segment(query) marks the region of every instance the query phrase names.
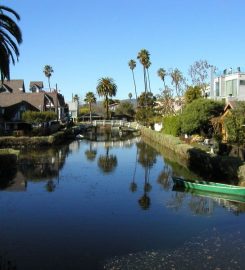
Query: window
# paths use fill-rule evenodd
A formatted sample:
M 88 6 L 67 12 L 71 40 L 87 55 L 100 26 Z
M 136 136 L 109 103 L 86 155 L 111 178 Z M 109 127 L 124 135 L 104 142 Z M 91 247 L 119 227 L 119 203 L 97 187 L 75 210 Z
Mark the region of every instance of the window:
M 237 79 L 232 80 L 226 81 L 226 95 L 229 96 L 236 96 L 237 94 Z
M 245 85 L 245 80 L 240 80 L 240 85 Z
M 219 82 L 215 82 L 215 92 L 216 94 L 214 95 L 219 96 Z

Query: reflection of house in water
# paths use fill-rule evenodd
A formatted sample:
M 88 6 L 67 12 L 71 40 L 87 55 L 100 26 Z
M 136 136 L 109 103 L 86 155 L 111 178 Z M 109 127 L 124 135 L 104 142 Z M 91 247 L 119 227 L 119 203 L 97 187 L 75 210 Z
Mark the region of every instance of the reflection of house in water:
M 27 187 L 27 183 L 26 178 L 20 171 L 18 171 L 15 176 L 12 180 L 13 181 L 10 181 L 8 186 L 5 188 L 3 189 L 6 191 L 12 191 L 17 192 L 22 191 L 26 191 Z

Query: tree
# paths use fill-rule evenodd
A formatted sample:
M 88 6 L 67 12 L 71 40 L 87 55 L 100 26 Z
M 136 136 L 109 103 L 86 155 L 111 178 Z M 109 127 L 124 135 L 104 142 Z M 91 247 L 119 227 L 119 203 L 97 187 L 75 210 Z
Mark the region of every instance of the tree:
M 144 83 L 145 89 L 145 93 L 149 92 L 148 91 L 147 83 L 147 79 L 146 68 L 148 67 L 150 59 L 150 53 L 145 49 L 143 49 L 138 53 L 137 60 L 138 58 L 143 67 Z
M 53 68 L 49 65 L 45 65 L 44 70 L 43 71 L 45 75 L 48 79 L 48 82 L 50 91 L 51 93 L 50 81 L 50 77 L 51 77 L 53 72 L 54 72 Z
M 172 80 L 171 84 L 175 87 L 175 93 L 177 98 L 177 102 L 180 107 L 182 107 L 183 103 L 183 97 L 185 84 L 185 80 L 181 71 L 177 68 L 176 68 L 170 72 L 170 77 L 171 75 Z
M 202 93 L 201 88 L 200 86 L 190 86 L 186 91 L 184 96 L 185 98 L 185 103 L 188 104 L 197 99 L 202 97 Z
M 132 95 L 131 91 L 128 95 L 128 96 L 131 101 L 132 97 Z
M 144 92 L 139 96 L 138 101 L 138 108 L 136 114 L 136 120 L 140 122 L 142 124 L 148 126 L 152 125 L 154 121 L 153 120 L 155 119 L 153 119 L 156 114 L 155 110 L 156 102 L 156 98 L 152 93 L 148 92 L 146 93 Z
M 167 87 L 163 90 L 162 90 L 161 94 L 157 95 L 158 106 L 157 107 L 158 111 L 163 115 L 169 115 L 174 114 L 174 103 L 173 92 L 171 88 Z
M 193 101 L 184 108 L 182 113 L 181 116 L 181 129 L 182 133 L 192 134 L 195 133 L 199 133 L 197 134 L 203 133 L 206 135 L 210 135 L 211 132 L 212 134 L 213 127 L 212 129 L 211 119 L 220 115 L 223 110 L 224 106 L 223 102 L 213 101 L 215 100 L 203 99 L 202 98 Z
M 96 98 L 93 92 L 87 92 L 84 100 L 87 104 L 89 104 L 90 120 L 91 123 L 92 121 L 92 104 L 95 103 L 96 103 Z
M 116 109 L 115 112 L 116 115 L 122 115 L 120 114 L 131 116 L 131 117 L 134 116 L 134 112 L 135 114 L 134 108 L 132 103 L 127 101 L 123 101 L 125 102 L 121 102 Z
M 148 60 L 146 64 L 147 77 L 148 81 L 149 91 L 151 92 L 150 75 L 149 77 L 149 67 L 151 66 L 151 62 L 148 58 Z
M 245 102 L 242 101 L 238 101 L 236 107 L 232 109 L 231 113 L 226 116 L 224 120 L 225 128 L 227 129 L 228 137 L 228 141 L 232 143 L 237 143 L 238 147 L 243 144 L 244 144 L 245 138 Z
M 208 74 L 210 67 L 211 67 L 206 60 L 198 60 L 200 61 L 195 61 L 190 67 L 188 72 L 192 80 L 193 85 L 196 85 L 200 87 L 202 91 L 203 95 L 204 95 L 207 84 Z
M 5 78 L 8 80 L 10 79 L 10 70 L 9 66 L 11 61 L 14 65 L 15 63 L 15 56 L 18 62 L 19 53 L 18 44 L 19 46 L 22 42 L 22 34 L 20 29 L 17 24 L 12 18 L 5 14 L 7 11 L 7 14 L 13 15 L 18 22 L 20 20 L 20 16 L 12 9 L 5 6 L 0 5 L 0 55 L 1 59 L 0 64 L 1 79 L 2 83 Z
M 99 96 L 104 96 L 105 98 L 106 111 L 107 119 L 109 119 L 109 106 L 108 101 L 109 103 L 109 97 L 115 96 L 117 91 L 117 86 L 112 78 L 106 77 L 101 77 L 103 78 L 99 79 L 97 87 L 97 92 Z
M 135 60 L 131 59 L 128 63 L 129 66 L 132 72 L 133 79 L 135 92 L 136 101 L 138 97 L 137 96 L 137 92 L 135 80 L 134 71 L 135 66 L 136 68 L 136 64 Z
M 165 78 L 167 74 L 165 70 L 163 68 L 159 68 L 157 72 L 157 75 L 160 77 L 164 84 L 164 89 L 166 90 Z

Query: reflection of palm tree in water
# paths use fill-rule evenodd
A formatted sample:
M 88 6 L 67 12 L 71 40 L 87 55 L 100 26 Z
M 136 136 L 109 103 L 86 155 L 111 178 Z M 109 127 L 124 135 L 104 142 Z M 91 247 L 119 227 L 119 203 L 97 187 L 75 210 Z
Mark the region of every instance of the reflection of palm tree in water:
M 150 171 L 153 166 L 156 162 L 156 159 L 157 153 L 153 148 L 146 144 L 142 142 L 138 142 L 137 146 L 139 150 L 139 155 L 138 160 L 140 164 L 141 164 L 145 171 L 144 178 L 144 193 L 142 197 L 138 201 L 143 210 L 147 210 L 150 206 L 150 202 L 151 204 L 150 198 L 147 194 L 151 191 L 152 187 L 150 183 Z
M 138 153 L 138 149 L 137 147 L 136 156 L 135 165 L 134 170 L 133 177 L 132 181 L 130 185 L 130 190 L 133 192 L 137 191 L 137 185 L 135 181 L 135 178 L 137 166 Z
M 96 159 L 97 151 L 92 148 L 92 142 L 90 142 L 90 146 L 89 150 L 87 150 L 86 149 L 85 154 L 87 158 L 87 160 L 92 161 L 94 161 L 95 157 Z
M 98 165 L 101 170 L 106 173 L 112 172 L 116 167 L 117 165 L 117 157 L 114 155 L 109 155 L 109 146 L 106 146 L 106 155 L 100 155 L 99 159 L 98 160 Z

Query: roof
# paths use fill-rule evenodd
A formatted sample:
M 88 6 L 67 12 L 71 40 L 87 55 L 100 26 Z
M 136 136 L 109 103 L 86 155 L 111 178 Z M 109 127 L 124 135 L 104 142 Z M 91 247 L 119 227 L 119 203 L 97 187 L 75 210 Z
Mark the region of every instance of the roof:
M 45 95 L 44 93 L 22 93 L 14 94 L 14 95 L 10 93 L 1 93 L 0 96 L 0 107 L 7 107 L 12 106 L 19 103 L 24 101 L 27 102 L 33 106 L 40 110 L 43 105 L 44 105 Z
M 238 102 L 236 101 L 229 101 L 226 105 L 224 109 L 225 112 L 227 109 L 233 109 L 237 107 Z
M 34 86 L 38 87 L 40 89 L 44 87 L 43 82 L 41 81 L 31 81 L 30 84 L 30 89 Z
M 64 96 L 57 92 L 58 91 L 55 91 L 51 92 L 45 92 L 46 95 L 52 100 L 53 104 L 57 104 L 57 97 L 58 99 L 58 104 L 60 107 L 64 107 L 65 105 L 65 103 Z
M 24 80 L 18 79 L 20 80 L 4 80 L 4 81 L 2 84 L 0 81 L 0 88 L 5 88 L 7 92 L 14 93 L 18 93 L 23 92 L 21 93 L 25 92 Z

